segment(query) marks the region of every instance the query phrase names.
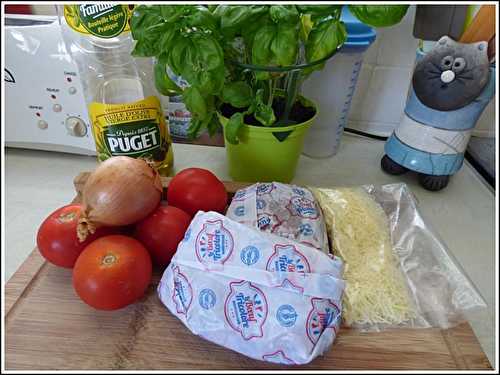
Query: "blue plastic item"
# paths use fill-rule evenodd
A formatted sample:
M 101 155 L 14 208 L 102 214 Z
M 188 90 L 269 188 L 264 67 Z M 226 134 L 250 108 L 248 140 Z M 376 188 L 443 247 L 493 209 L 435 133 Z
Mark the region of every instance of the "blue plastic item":
M 323 70 L 312 75 L 302 84 L 302 91 L 305 96 L 316 102 L 319 106 L 319 111 L 314 125 L 310 128 L 305 140 L 303 153 L 310 157 L 321 158 L 334 156 L 339 147 L 344 128 L 348 118 L 350 107 L 363 59 L 363 55 L 376 38 L 376 31 L 360 21 L 349 12 L 348 7 L 344 5 L 341 15 L 341 20 L 345 23 L 347 34 L 347 39 L 339 51 L 327 63 Z
M 341 20 L 345 24 L 348 36 L 346 41 L 340 51 L 341 52 L 351 53 L 356 52 L 364 52 L 376 38 L 376 32 L 374 29 L 358 20 L 356 17 L 351 14 L 347 6 L 344 6 L 341 15 Z

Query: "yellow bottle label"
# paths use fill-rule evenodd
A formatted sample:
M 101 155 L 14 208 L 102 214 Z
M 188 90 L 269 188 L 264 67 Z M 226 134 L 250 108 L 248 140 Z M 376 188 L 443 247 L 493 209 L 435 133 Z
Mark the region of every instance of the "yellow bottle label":
M 130 20 L 134 6 L 103 2 L 103 3 L 90 4 L 68 5 L 64 5 L 64 16 L 68 25 L 74 30 L 82 34 L 88 34 L 103 38 L 112 38 L 130 30 Z
M 102 161 L 112 156 L 126 156 L 145 159 L 153 165 L 161 175 L 166 176 L 171 172 L 173 164 L 173 154 L 170 134 L 158 98 L 153 95 L 137 102 L 124 104 L 107 104 L 94 102 L 89 104 L 89 111 L 98 159 Z

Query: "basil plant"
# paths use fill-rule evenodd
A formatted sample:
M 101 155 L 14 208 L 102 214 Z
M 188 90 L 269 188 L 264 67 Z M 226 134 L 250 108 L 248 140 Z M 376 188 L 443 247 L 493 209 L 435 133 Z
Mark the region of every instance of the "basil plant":
M 131 33 L 136 42 L 132 55 L 139 57 L 155 57 L 154 74 L 156 88 L 163 95 L 181 95 L 187 108 L 193 114 L 188 134 L 193 138 L 205 127 L 212 136 L 219 125 L 217 113 L 223 105 L 229 105 L 234 109 L 226 128 L 226 141 L 238 144 L 238 133 L 246 118 L 253 117 L 261 126 L 279 126 L 284 124 L 277 117 L 274 106 L 277 95 L 296 97 L 289 92 L 279 93 L 279 84 L 292 72 L 300 72 L 298 80 L 306 78 L 311 72 L 322 68 L 327 60 L 340 48 L 347 38 L 346 28 L 340 18 L 343 5 L 254 5 L 140 5 L 135 8 L 131 20 Z M 349 5 L 350 12 L 364 23 L 376 27 L 384 27 L 398 23 L 405 15 L 408 5 Z M 181 77 L 186 84 L 179 86 L 177 77 Z

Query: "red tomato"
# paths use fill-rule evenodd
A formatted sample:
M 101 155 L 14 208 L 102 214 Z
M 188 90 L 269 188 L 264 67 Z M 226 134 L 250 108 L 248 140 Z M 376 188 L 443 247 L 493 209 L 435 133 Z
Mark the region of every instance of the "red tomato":
M 206 211 L 216 211 L 224 214 L 228 199 L 227 193 L 223 184 L 213 173 L 207 170 L 199 168 L 188 168 L 176 174 L 168 185 L 167 196 L 168 203 L 183 210 L 193 217 L 199 210 Z
M 112 235 L 99 238 L 87 246 L 77 260 L 73 272 L 73 285 L 76 292 L 83 301 L 94 308 L 102 310 L 115 310 L 126 306 L 134 302 L 144 294 L 151 280 L 152 272 L 152 265 L 149 253 L 139 241 L 123 235 Z
M 164 268 L 170 261 L 177 249 L 178 244 L 182 240 L 191 220 L 190 216 L 182 210 L 173 206 L 160 205 L 155 211 L 136 225 L 135 233 L 134 237 L 140 241 L 144 245 L 151 255 L 154 263 Z
M 72 204 L 59 208 L 48 216 L 41 225 L 37 234 L 37 246 L 41 254 L 50 262 L 60 267 L 72 268 L 83 249 L 94 240 L 105 235 L 119 232 L 120 228 L 113 228 L 105 227 L 99 228 L 83 242 L 79 242 L 76 229 L 80 215 L 81 204 Z

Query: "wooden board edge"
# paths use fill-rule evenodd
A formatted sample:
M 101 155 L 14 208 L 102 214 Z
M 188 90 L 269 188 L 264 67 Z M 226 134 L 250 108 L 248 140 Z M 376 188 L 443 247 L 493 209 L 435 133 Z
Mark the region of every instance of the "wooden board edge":
M 450 353 L 459 369 L 470 370 L 489 370 L 493 369 L 489 360 L 482 348 L 471 326 L 468 322 L 465 322 L 452 328 L 441 330 L 441 333 Z
M 42 257 L 37 248 L 35 248 L 21 265 L 5 284 L 4 294 L 5 298 L 5 318 L 7 319 L 10 312 L 26 291 L 31 283 L 35 281 L 38 274 L 46 263 L 45 259 Z

